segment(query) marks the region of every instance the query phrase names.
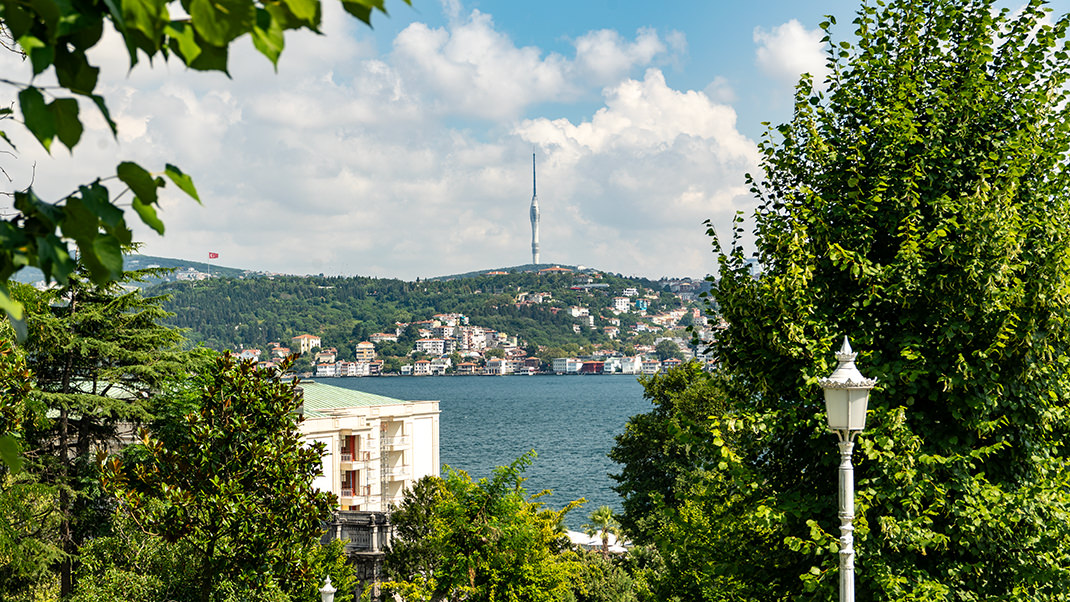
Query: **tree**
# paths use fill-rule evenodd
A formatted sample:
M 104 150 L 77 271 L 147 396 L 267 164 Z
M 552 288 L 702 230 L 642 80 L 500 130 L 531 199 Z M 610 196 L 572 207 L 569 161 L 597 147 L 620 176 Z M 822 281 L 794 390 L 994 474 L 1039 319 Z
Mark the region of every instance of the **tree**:
M 90 51 L 99 43 L 106 23 L 123 37 L 133 69 L 143 54 L 147 59 L 176 57 L 191 70 L 228 72 L 228 53 L 231 43 L 248 33 L 255 48 L 276 65 L 285 44 L 284 31 L 298 29 L 319 30 L 321 17 L 320 0 L 231 0 L 225 3 L 164 0 L 133 0 L 118 7 L 110 2 L 0 3 L 0 25 L 28 58 L 33 74 L 28 82 L 18 82 L 5 78 L 0 82 L 17 87 L 21 124 L 49 152 L 56 140 L 71 150 L 77 145 L 84 130 L 77 96 L 95 105 L 115 136 L 118 128 L 109 113 L 105 99 L 97 91 L 99 68 L 89 62 Z M 155 175 L 132 161 L 118 164 L 115 175 L 79 187 L 77 191 L 55 202 L 42 201 L 30 187 L 13 193 L 16 215 L 0 223 L 0 306 L 17 325 L 22 318 L 22 308 L 9 297 L 8 279 L 24 266 L 40 267 L 46 278 L 64 284 L 75 268 L 67 242 L 76 244 L 79 259 L 97 284 L 122 277 L 122 247 L 132 243 L 132 234 L 117 200 L 129 190 L 133 209 L 144 223 L 162 235 L 165 228 L 156 211 L 159 189 L 165 186 L 164 177 L 194 199 L 200 200 L 190 177 L 171 164 Z M 341 0 L 345 10 L 370 26 L 372 10 L 385 11 L 384 0 Z M 125 188 L 113 198 L 103 181 L 117 179 Z M 13 118 L 14 110 L 2 108 L 0 119 Z M 53 74 L 59 86 L 39 84 Z M 13 151 L 17 150 L 2 130 L 0 138 Z M 171 12 L 188 16 L 172 19 Z
M 828 19 L 830 75 L 822 93 L 806 78 L 798 86 L 793 120 L 770 130 L 760 145 L 764 177 L 749 180 L 760 203 L 754 217 L 758 271 L 753 274 L 737 226 L 731 247 L 719 250 L 720 276 L 711 293 L 728 325 L 711 347 L 736 390 L 706 426 L 716 450 L 706 468 L 686 474 L 675 487 L 684 504 L 662 514 L 663 526 L 655 535 L 679 593 L 692 599 L 832 599 L 836 585 L 836 460 L 816 379 L 832 372 L 834 350 L 849 333 L 865 373 L 880 380 L 855 458 L 858 481 L 856 529 L 859 599 L 932 600 L 1053 600 L 1070 591 L 1070 494 L 1067 458 L 1070 345 L 1070 245 L 1067 155 L 1070 143 L 1066 15 L 1047 23 L 1044 2 L 1034 1 L 1018 12 L 997 9 L 993 1 L 939 2 L 892 0 L 863 3 L 854 22 L 856 41 L 833 43 Z
M 159 323 L 168 315 L 161 307 L 162 297 L 145 297 L 137 290 L 126 290 L 121 284 L 141 279 L 146 273 L 125 273 L 123 281 L 98 285 L 89 281 L 88 268 L 81 268 L 69 276 L 67 288 L 38 291 L 26 285 L 14 285 L 12 293 L 28 310 L 28 336 L 23 346 L 34 381 L 33 401 L 47 414 L 23 425 L 23 442 L 29 462 L 27 468 L 40 482 L 56 486 L 59 504 L 48 508 L 58 515 L 63 559 L 60 568 L 61 592 L 66 596 L 72 589 L 72 564 L 81 542 L 107 528 L 111 511 L 99 490 L 93 456 L 96 450 L 117 444 L 121 430 L 150 421 L 152 399 L 174 382 L 184 378 L 191 358 L 177 347 L 182 338 L 180 330 Z
M 405 500 L 392 516 L 397 532 L 386 557 L 384 571 L 394 581 L 387 589 L 403 593 L 408 600 L 504 600 L 553 601 L 566 599 L 577 568 L 570 552 L 561 550 L 561 534 L 558 529 L 565 514 L 583 501 L 573 502 L 560 511 L 554 511 L 529 498 L 521 486 L 523 469 L 533 460 L 534 452 L 529 452 L 506 467 L 497 468 L 492 478 L 473 482 L 466 473 L 447 468 L 445 478 L 425 477 L 406 493 Z
M 589 536 L 599 535 L 602 542 L 602 547 L 601 551 L 603 558 L 608 559 L 609 555 L 609 539 L 611 535 L 619 539 L 621 535 L 620 524 L 613 514 L 612 509 L 608 506 L 603 505 L 592 512 L 589 517 L 590 523 L 583 525 L 585 533 Z
M 640 377 L 645 396 L 654 406 L 649 412 L 631 417 L 608 456 L 620 466 L 620 473 L 610 477 L 618 483 L 613 489 L 622 496 L 623 513 L 618 517 L 623 529 L 635 543 L 648 543 L 656 533 L 663 508 L 677 509 L 684 501 L 683 492 L 677 490 L 677 481 L 691 471 L 702 470 L 712 461 L 716 461 L 708 435 L 708 417 L 712 414 L 723 412 L 727 385 L 721 376 L 705 372 L 698 362 L 688 362 L 660 374 Z
M 274 582 L 288 589 L 322 577 L 303 572 L 301 551 L 317 541 L 335 503 L 332 494 L 315 489 L 311 483 L 321 472 L 322 444 L 304 446 L 298 427 L 300 398 L 297 380 L 282 381 L 286 362 L 279 371 L 258 369 L 250 362 L 240 362 L 227 352 L 218 357 L 214 366 L 187 392 L 195 398 L 176 401 L 194 408 L 184 415 L 180 428 L 172 429 L 165 438 L 144 434 L 141 444 L 103 462 L 103 478 L 106 489 L 117 496 L 141 525 L 171 542 L 182 542 L 190 547 L 190 561 L 196 567 L 200 601 L 207 602 L 216 584 L 222 580 L 238 581 L 265 588 Z
M 663 361 L 670 358 L 683 359 L 683 355 L 678 345 L 673 341 L 668 338 L 657 343 L 655 347 L 655 352 L 659 360 Z

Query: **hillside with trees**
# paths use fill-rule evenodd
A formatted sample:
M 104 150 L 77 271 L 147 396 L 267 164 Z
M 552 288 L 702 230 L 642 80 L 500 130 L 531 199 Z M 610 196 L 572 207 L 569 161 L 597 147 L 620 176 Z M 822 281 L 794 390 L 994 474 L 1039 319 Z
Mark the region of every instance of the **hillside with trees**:
M 239 349 L 244 346 L 260 348 L 273 341 L 288 342 L 292 336 L 308 333 L 321 337 L 324 347 L 336 347 L 343 356 L 376 332 L 394 332 L 396 324 L 429 319 L 437 313 L 458 313 L 468 317 L 469 323 L 517 336 L 521 345 L 548 347 L 624 347 L 629 342 L 610 339 L 603 330 L 612 314 L 613 298 L 629 287 L 646 293 L 650 313 L 681 307 L 683 303 L 676 295 L 663 291 L 657 282 L 604 274 L 565 273 L 559 274 L 515 273 L 503 275 L 469 277 L 443 281 L 409 281 L 360 277 L 307 277 L 289 276 L 233 278 L 214 278 L 197 282 L 166 283 L 153 288 L 151 293 L 170 296 L 164 307 L 174 314 L 169 323 L 188 330 L 187 338 L 215 349 Z M 521 293 L 550 293 L 551 298 L 539 303 L 517 302 Z M 589 308 L 595 327 L 567 311 L 574 306 Z M 627 313 L 617 316 L 622 332 L 635 326 L 637 316 Z M 572 288 L 584 284 L 599 286 L 582 290 Z M 652 345 L 652 336 L 642 339 Z

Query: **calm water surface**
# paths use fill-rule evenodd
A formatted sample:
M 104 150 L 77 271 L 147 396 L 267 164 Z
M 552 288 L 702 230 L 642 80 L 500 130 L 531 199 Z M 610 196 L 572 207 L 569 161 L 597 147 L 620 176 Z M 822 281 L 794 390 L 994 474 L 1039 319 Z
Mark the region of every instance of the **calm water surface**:
M 573 499 L 587 498 L 587 505 L 569 515 L 568 524 L 575 529 L 586 522 L 588 514 L 600 505 L 608 505 L 620 511 L 620 499 L 611 488 L 613 483 L 607 475 L 619 468 L 605 456 L 630 417 L 650 410 L 651 404 L 642 397 L 642 388 L 634 377 L 622 376 L 517 376 L 391 377 L 322 379 L 325 383 L 405 400 L 440 400 L 440 457 L 443 464 L 466 471 L 475 479 L 489 476 L 495 466 L 507 464 L 532 448 L 539 455 L 525 473 L 528 479 L 525 486 L 530 494 L 549 488 L 554 494 L 541 499 L 557 509 Z

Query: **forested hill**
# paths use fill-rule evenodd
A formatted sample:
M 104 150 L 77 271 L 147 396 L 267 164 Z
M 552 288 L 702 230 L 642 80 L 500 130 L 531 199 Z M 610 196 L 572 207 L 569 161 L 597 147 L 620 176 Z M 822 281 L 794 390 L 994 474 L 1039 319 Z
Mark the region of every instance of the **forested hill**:
M 662 291 L 655 281 L 606 275 L 520 273 L 439 281 L 409 282 L 399 280 L 355 277 L 279 277 L 214 278 L 202 281 L 165 283 L 151 289 L 150 294 L 165 294 L 171 297 L 164 307 L 175 314 L 170 323 L 189 329 L 188 338 L 216 349 L 237 349 L 243 346 L 263 348 L 270 341 L 288 342 L 295 334 L 314 334 L 323 338 L 323 347 L 335 347 L 344 355 L 351 353 L 356 343 L 377 332 L 393 332 L 395 323 L 430 319 L 436 313 L 462 313 L 470 319 L 470 323 L 515 335 L 528 344 L 552 346 L 609 342 L 600 328 L 608 324 L 596 316 L 610 314 L 613 298 L 629 287 L 657 294 L 650 302 L 649 312 L 680 306 L 678 298 Z M 572 325 L 582 323 L 568 312 L 553 310 L 577 305 L 590 308 L 591 315 L 596 317 L 594 330 L 585 326 L 577 334 Z M 517 306 L 518 293 L 552 293 L 552 301 Z M 623 313 L 621 327 L 633 326 L 636 320 Z M 584 290 L 571 290 L 573 286 L 589 282 L 597 286 Z

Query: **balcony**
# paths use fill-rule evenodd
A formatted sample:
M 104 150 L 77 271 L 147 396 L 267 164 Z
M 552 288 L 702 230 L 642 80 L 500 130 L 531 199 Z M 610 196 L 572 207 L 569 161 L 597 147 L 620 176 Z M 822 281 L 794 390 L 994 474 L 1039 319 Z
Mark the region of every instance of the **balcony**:
M 354 488 L 343 485 L 340 494 L 340 498 L 348 498 L 358 500 L 361 498 L 366 498 L 371 496 L 371 486 L 367 485 Z
M 354 452 L 344 449 L 340 453 L 340 461 L 344 464 L 349 464 L 366 465 L 371 462 L 378 462 L 378 453 L 374 454 L 370 451 L 360 451 Z
M 411 478 L 412 470 L 410 466 L 396 466 L 385 468 L 383 471 L 382 477 L 384 481 L 396 481 L 405 480 Z
M 392 451 L 406 449 L 411 445 L 410 438 L 411 437 L 402 435 L 403 436 L 383 437 L 381 440 L 381 446 L 385 449 Z

